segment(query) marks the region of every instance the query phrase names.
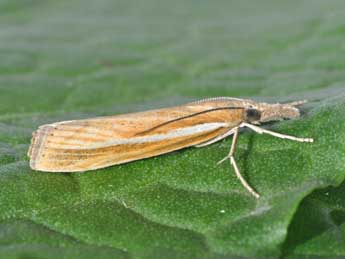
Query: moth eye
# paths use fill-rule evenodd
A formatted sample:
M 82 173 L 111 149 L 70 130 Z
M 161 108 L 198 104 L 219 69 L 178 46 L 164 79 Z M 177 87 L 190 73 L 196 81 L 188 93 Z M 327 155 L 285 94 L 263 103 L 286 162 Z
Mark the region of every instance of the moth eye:
M 251 122 L 252 121 L 259 121 L 261 117 L 261 112 L 259 110 L 255 109 L 247 109 L 246 112 L 246 119 Z

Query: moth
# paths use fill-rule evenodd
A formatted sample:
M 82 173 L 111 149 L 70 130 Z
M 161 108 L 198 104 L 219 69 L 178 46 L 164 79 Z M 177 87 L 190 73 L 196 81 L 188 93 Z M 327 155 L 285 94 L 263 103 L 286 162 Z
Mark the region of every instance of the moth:
M 225 97 L 217 97 L 189 103 L 184 105 L 141 112 L 88 119 L 58 122 L 41 126 L 33 134 L 28 154 L 30 158 L 30 166 L 33 170 L 55 172 L 79 172 L 97 169 L 155 156 L 192 146 L 197 147 L 202 147 L 212 144 L 233 134 L 233 141 L 228 155 L 218 163 L 229 160 L 237 176 L 245 188 L 253 195 L 258 198 L 259 194 L 248 184 L 241 174 L 234 157 L 237 140 L 240 129 L 246 127 L 260 134 L 268 134 L 280 138 L 303 142 L 313 142 L 312 138 L 300 138 L 278 133 L 259 127 L 261 123 L 286 119 L 292 119 L 301 116 L 298 107 L 307 101 L 300 101 L 283 104 L 271 104 L 244 99 Z

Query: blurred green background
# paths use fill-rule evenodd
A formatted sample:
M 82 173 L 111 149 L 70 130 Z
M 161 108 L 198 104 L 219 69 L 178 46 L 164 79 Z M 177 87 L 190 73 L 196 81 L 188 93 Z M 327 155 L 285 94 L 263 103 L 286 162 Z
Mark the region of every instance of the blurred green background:
M 276 257 L 345 256 L 345 183 L 341 184 L 345 174 L 345 2 L 341 0 L 277 1 L 202 1 L 118 1 L 76 1 L 0 0 L 0 258 L 225 258 L 233 256 L 272 256 Z M 202 149 L 189 149 L 167 155 L 83 174 L 53 174 L 30 171 L 26 154 L 32 133 L 39 125 L 56 121 L 122 113 L 179 104 L 189 101 L 214 96 L 242 97 L 271 102 L 307 99 L 311 102 L 303 108 L 303 117 L 299 120 L 283 122 L 268 126 L 274 130 L 290 134 L 315 138 L 315 144 L 292 143 L 246 132 L 241 135 L 237 157 L 239 164 L 248 180 L 264 196 L 258 202 L 242 188 L 228 164 L 218 167 L 214 164 L 228 152 L 230 139 Z

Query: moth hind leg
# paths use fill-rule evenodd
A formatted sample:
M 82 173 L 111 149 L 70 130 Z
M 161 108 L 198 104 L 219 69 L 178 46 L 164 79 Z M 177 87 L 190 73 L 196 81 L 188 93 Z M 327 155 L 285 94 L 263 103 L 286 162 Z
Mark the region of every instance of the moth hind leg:
M 218 136 L 212 139 L 207 141 L 200 144 L 195 145 L 195 147 L 199 148 L 200 147 L 204 147 L 210 145 L 219 141 L 235 133 L 234 132 L 234 131 L 235 130 L 231 129 L 227 131 L 221 135 Z

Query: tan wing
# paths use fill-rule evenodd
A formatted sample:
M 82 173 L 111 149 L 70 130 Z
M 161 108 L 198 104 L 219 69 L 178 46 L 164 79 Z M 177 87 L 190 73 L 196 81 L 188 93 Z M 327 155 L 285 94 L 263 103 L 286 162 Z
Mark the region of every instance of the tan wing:
M 190 146 L 196 145 L 217 137 L 241 122 L 243 117 L 243 110 L 239 109 L 233 110 L 217 110 L 189 117 L 191 115 L 226 105 L 226 103 L 217 101 L 206 103 L 193 103 L 182 106 L 122 115 L 70 121 L 55 123 L 41 126 L 34 134 L 28 154 L 31 168 L 40 171 L 63 172 L 73 172 L 91 170 L 159 155 Z M 174 122 L 164 124 L 169 121 Z

